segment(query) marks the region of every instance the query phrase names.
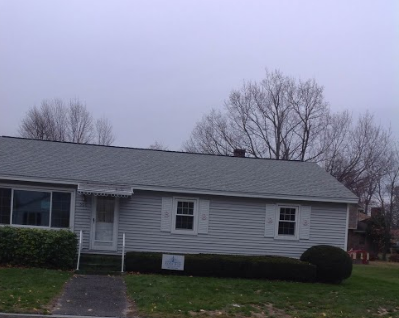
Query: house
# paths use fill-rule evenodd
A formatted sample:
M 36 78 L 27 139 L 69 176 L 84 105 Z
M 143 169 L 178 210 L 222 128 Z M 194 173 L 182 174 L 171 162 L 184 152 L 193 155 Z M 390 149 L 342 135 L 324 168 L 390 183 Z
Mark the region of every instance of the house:
M 0 224 L 5 225 L 51 229 L 69 229 L 77 233 L 83 232 L 83 252 L 105 254 L 120 254 L 122 249 L 122 233 L 126 234 L 126 251 L 153 251 L 175 253 L 210 253 L 256 255 L 280 255 L 298 258 L 309 247 L 319 244 L 330 244 L 347 250 L 348 206 L 357 203 L 357 197 L 315 163 L 185 153 L 179 152 L 79 144 L 6 137 L 0 137 Z
M 369 237 L 367 237 L 367 231 L 368 225 L 370 218 L 363 210 L 356 205 L 351 205 L 349 211 L 348 237 L 348 250 L 366 250 L 366 251 L 375 253 L 373 244 Z

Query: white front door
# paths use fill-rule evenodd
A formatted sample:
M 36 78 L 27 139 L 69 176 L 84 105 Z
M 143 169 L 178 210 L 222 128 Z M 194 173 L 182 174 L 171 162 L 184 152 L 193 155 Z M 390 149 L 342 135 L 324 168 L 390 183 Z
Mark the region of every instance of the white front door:
M 118 199 L 113 197 L 103 196 L 93 196 L 92 224 L 91 248 L 97 250 L 117 250 L 117 239 L 118 207 Z

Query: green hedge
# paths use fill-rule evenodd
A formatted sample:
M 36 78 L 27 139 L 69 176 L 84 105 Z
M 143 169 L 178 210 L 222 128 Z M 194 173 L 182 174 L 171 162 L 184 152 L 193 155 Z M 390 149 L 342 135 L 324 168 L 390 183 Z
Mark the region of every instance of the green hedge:
M 257 278 L 309 282 L 315 281 L 316 277 L 316 266 L 292 258 L 269 256 L 249 256 L 227 255 L 199 254 L 191 254 L 185 255 L 184 271 L 161 270 L 162 258 L 162 253 L 134 252 L 128 252 L 126 255 L 126 271 L 149 273 L 176 274 L 199 276 L 230 277 L 249 278 Z
M 77 252 L 77 239 L 75 234 L 67 230 L 50 230 L 23 228 L 7 227 L 0 227 L 0 264 L 5 264 L 30 267 L 38 267 L 60 269 L 72 269 L 74 265 Z
M 319 282 L 332 283 L 341 283 L 345 279 L 350 278 L 352 271 L 352 260 L 347 252 L 337 247 L 326 245 L 320 245 L 318 246 L 314 246 L 306 250 L 302 255 L 300 259 L 303 261 L 311 263 L 317 267 L 317 279 Z

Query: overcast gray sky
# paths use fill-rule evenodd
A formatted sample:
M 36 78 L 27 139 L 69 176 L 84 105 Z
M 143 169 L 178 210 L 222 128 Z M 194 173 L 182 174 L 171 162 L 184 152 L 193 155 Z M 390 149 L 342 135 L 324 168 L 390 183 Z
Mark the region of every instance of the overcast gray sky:
M 333 110 L 349 109 L 355 114 L 369 110 L 374 113 L 379 123 L 392 126 L 395 135 L 399 140 L 399 1 L 309 1 L 254 1 L 213 0 L 189 1 L 81 1 L 30 1 L 0 0 L 0 135 L 16 135 L 21 119 L 29 108 L 40 103 L 43 99 L 60 98 L 66 100 L 77 97 L 98 117 L 105 116 L 112 120 L 117 146 L 147 147 L 156 140 L 177 151 L 189 136 L 196 122 L 212 108 L 221 108 L 230 91 L 241 86 L 244 80 L 260 80 L 266 67 L 270 70 L 280 69 L 284 74 L 304 79 L 312 78 L 325 87 L 325 97 Z

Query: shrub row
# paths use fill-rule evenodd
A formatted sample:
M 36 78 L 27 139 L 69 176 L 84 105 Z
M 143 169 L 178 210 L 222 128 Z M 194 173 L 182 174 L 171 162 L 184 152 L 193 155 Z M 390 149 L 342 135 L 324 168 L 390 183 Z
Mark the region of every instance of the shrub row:
M 61 269 L 69 269 L 73 268 L 77 252 L 77 239 L 75 234 L 66 230 L 47 230 L 9 227 L 0 227 L 0 264 L 7 264 L 19 266 L 37 267 Z
M 389 258 L 389 261 L 392 262 L 399 262 L 399 254 L 391 254 Z
M 162 253 L 136 252 L 128 252 L 126 255 L 126 270 L 131 271 L 147 273 L 178 274 L 200 276 L 229 277 L 234 278 L 256 278 L 308 282 L 316 281 L 316 267 L 306 262 L 298 261 L 300 260 L 285 257 L 267 256 L 249 256 L 227 255 L 201 254 L 191 254 L 185 255 L 184 271 L 161 270 L 162 258 Z

